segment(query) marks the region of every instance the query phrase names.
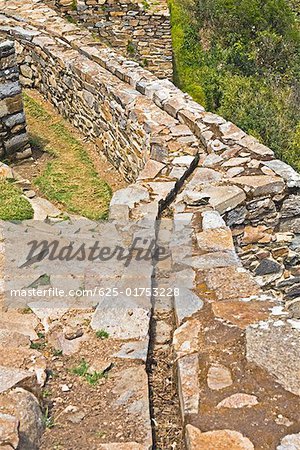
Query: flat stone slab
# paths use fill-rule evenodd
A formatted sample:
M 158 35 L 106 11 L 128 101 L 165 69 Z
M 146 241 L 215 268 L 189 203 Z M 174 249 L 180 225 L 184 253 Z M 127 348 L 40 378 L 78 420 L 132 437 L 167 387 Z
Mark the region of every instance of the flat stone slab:
M 280 160 L 271 160 L 269 161 L 265 161 L 264 164 L 266 166 L 272 170 L 286 181 L 288 187 L 300 187 L 300 176 L 291 166 Z
M 186 415 L 193 414 L 197 414 L 199 410 L 200 391 L 199 380 L 199 373 L 200 367 L 199 365 L 198 354 L 194 354 L 192 355 L 188 355 L 178 360 L 178 386 L 180 401 L 181 410 L 183 421 Z
M 174 302 L 176 318 L 178 325 L 182 323 L 184 319 L 188 318 L 192 316 L 203 308 L 204 303 L 194 292 L 189 289 L 185 287 L 181 287 L 181 285 L 177 285 L 179 294 L 174 296 Z
M 243 436 L 242 434 L 236 431 L 230 430 L 221 430 L 211 431 L 203 433 L 198 429 L 190 425 L 186 425 L 186 432 L 187 450 L 254 450 L 254 446 L 248 438 Z
M 212 186 L 205 188 L 198 192 L 193 191 L 184 197 L 185 202 L 190 205 L 196 205 L 200 204 L 206 199 L 211 206 L 221 214 L 234 208 L 240 204 L 243 203 L 246 198 L 245 192 L 241 189 L 233 184 L 229 186 Z
M 212 229 L 206 230 L 196 234 L 198 246 L 200 250 L 206 252 L 225 251 L 234 250 L 234 246 L 231 232 L 229 228 L 216 228 Z
M 251 191 L 254 197 L 255 196 L 272 195 L 281 193 L 285 188 L 285 184 L 281 177 L 274 177 L 266 175 L 250 175 L 248 176 L 243 176 L 235 177 L 228 181 L 230 181 Z
M 108 332 L 110 337 L 117 339 L 144 339 L 148 336 L 150 315 L 150 307 L 146 308 L 133 303 L 130 303 L 126 297 L 119 296 L 117 301 L 115 301 L 110 298 L 100 303 L 97 308 L 94 314 L 91 322 L 91 326 L 95 331 L 100 330 L 104 330 Z
M 278 382 L 287 390 L 300 397 L 300 329 L 294 329 L 289 325 L 284 323 L 280 326 L 274 326 L 272 322 L 262 322 L 256 327 L 248 327 L 246 331 L 247 359 L 266 369 L 270 373 L 275 376 Z
M 256 396 L 243 393 L 237 393 L 225 398 L 219 404 L 218 402 L 217 408 L 233 408 L 233 409 L 246 407 L 250 407 L 254 406 L 258 404 L 258 401 Z
M 117 353 L 113 354 L 113 357 L 124 359 L 143 360 L 141 361 L 146 362 L 147 358 L 149 341 L 148 339 L 146 340 L 136 341 L 125 343 Z
M 8 367 L 0 366 L 0 393 L 4 392 L 21 383 L 22 382 L 32 381 L 36 379 L 35 374 L 36 373 L 25 370 Z

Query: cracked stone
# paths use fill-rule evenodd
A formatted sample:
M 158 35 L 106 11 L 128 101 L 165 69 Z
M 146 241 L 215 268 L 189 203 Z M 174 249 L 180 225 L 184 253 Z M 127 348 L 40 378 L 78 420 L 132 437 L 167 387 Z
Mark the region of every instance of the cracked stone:
M 16 449 L 19 443 L 19 435 L 18 431 L 19 425 L 19 421 L 13 416 L 9 414 L 0 413 L 0 443 L 1 449 L 4 445 L 8 445 L 10 449 L 11 448 Z

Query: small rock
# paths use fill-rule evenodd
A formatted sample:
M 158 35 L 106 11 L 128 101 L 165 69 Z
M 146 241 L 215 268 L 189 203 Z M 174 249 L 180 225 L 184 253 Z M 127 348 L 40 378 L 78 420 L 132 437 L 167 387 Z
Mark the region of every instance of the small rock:
M 291 434 L 286 436 L 281 440 L 281 444 L 278 446 L 276 450 L 300 450 L 300 433 L 296 434 Z
M 65 384 L 61 385 L 61 388 L 62 392 L 69 392 L 70 390 L 69 386 Z
M 34 198 L 36 195 L 35 191 L 31 190 L 26 190 L 28 191 L 24 191 L 25 196 L 28 198 Z
M 233 381 L 232 380 L 231 372 L 227 367 L 218 364 L 218 365 L 211 366 L 208 371 L 207 380 L 208 387 L 213 390 L 220 390 L 232 385 Z
M 288 419 L 289 418 L 283 416 L 280 414 L 275 418 L 275 421 L 278 425 L 282 425 L 288 427 L 292 426 L 293 424 L 293 422 Z
M 269 274 L 273 274 L 280 273 L 282 269 L 282 265 L 277 262 L 273 260 L 269 259 L 265 259 L 260 262 L 260 263 L 258 267 L 256 268 L 255 273 L 256 276 L 263 276 Z
M 77 330 L 64 333 L 66 334 L 64 335 L 67 340 L 73 340 L 83 336 L 83 330 L 81 329 L 77 329 Z
M 226 398 L 219 403 L 218 402 L 217 408 L 235 408 L 250 407 L 254 406 L 258 404 L 257 398 L 256 396 L 242 393 L 238 393 L 230 396 Z

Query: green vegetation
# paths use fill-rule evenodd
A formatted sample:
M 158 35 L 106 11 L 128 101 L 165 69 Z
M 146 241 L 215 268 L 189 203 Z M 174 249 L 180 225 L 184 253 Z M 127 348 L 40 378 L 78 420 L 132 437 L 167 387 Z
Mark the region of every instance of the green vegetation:
M 112 194 L 110 186 L 100 177 L 82 144 L 71 133 L 63 120 L 56 116 L 48 113 L 42 105 L 29 95 L 24 93 L 24 101 L 31 138 L 31 142 L 33 147 L 47 152 L 51 158 L 42 172 L 33 182 L 39 189 L 42 194 L 51 201 L 55 202 L 70 213 L 76 213 L 91 219 L 96 220 L 107 218 L 110 199 Z
M 50 414 L 49 409 L 50 408 L 46 407 L 42 418 L 43 424 L 45 428 L 52 429 L 55 425 L 54 419 Z
M 89 384 L 93 385 L 97 385 L 99 380 L 105 377 L 106 375 L 105 373 L 101 372 L 94 371 L 93 373 L 89 372 L 89 365 L 83 358 L 82 360 L 78 366 L 72 369 L 72 373 L 80 376 L 84 378 Z
M 22 191 L 8 180 L 3 180 L 3 178 L 0 182 L 0 219 L 5 220 L 24 220 L 33 218 L 33 209 L 31 205 L 26 198 L 22 197 Z
M 299 24 L 295 13 L 287 0 L 170 0 L 173 44 L 175 59 L 175 82 L 208 110 L 216 112 L 235 123 L 247 132 L 272 148 L 278 156 L 300 170 L 300 111 L 299 107 L 300 93 L 300 43 Z
M 101 329 L 101 330 L 96 331 L 96 337 L 103 340 L 109 338 L 109 333 L 106 331 Z

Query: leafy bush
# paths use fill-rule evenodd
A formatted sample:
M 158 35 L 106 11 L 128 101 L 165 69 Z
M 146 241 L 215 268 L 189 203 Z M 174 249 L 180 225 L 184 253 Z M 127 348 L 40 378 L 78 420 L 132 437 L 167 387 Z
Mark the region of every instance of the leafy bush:
M 233 122 L 272 148 L 279 156 L 299 169 L 300 137 L 300 113 L 299 109 L 300 95 L 300 42 L 299 25 L 296 18 L 295 5 L 293 10 L 288 0 L 170 0 L 175 67 L 175 81 L 180 88 L 186 91 L 197 101 L 209 110 L 217 112 Z

